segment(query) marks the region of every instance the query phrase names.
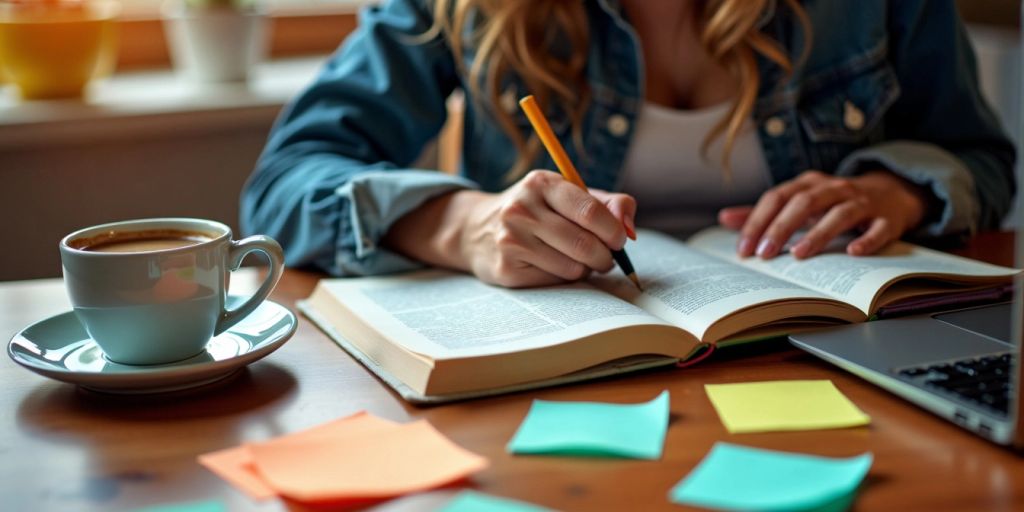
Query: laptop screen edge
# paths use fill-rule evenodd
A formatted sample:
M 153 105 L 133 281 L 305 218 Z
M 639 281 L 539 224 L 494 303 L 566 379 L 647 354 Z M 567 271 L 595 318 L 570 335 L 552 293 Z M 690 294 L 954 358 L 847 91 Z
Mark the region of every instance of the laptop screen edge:
M 1020 410 L 1024 407 L 1024 353 L 1024 317 L 1024 276 L 1017 276 L 1014 294 L 1013 327 L 1014 341 L 1020 351 L 1015 359 L 1017 366 L 1012 389 L 1016 396 L 1011 402 L 1014 428 L 1013 445 L 1019 449 L 1024 449 L 1024 411 Z M 1016 212 L 1020 215 L 1024 214 L 1024 177 L 1024 115 L 1024 44 L 1024 1 L 1021 1 L 1020 25 L 1018 32 L 1018 103 L 1019 113 L 1017 117 L 1018 123 L 1016 138 L 1017 155 L 1016 170 L 1017 179 Z M 1024 219 L 1017 218 L 1015 224 L 1015 268 L 1024 268 Z

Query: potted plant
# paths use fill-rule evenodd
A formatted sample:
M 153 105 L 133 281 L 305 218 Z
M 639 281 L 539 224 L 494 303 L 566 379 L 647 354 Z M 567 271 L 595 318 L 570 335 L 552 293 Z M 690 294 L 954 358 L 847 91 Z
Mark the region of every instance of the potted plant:
M 121 5 L 113 0 L 0 0 L 0 86 L 6 80 L 15 85 L 24 99 L 82 98 L 88 84 L 95 79 L 102 78 L 112 73 L 117 57 L 117 38 L 116 21 Z
M 187 79 L 197 83 L 222 83 L 243 82 L 247 80 L 251 70 L 263 57 L 267 40 L 267 11 L 259 0 L 168 0 L 163 7 L 165 31 L 171 56 L 175 66 Z

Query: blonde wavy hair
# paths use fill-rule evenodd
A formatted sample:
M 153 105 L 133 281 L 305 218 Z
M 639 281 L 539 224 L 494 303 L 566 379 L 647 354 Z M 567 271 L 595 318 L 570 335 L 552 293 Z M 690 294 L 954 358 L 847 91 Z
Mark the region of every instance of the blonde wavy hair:
M 501 107 L 502 79 L 510 73 L 517 75 L 547 113 L 556 105 L 569 115 L 572 125 L 572 140 L 579 153 L 583 155 L 582 120 L 590 101 L 590 93 L 585 74 L 590 35 L 584 2 L 579 0 L 433 0 L 433 26 L 424 36 L 430 38 L 440 35 L 445 38 L 458 64 L 468 76 L 469 96 L 476 102 L 487 97 L 487 109 L 516 146 L 519 157 L 505 178 L 510 182 L 526 174 L 541 147 L 535 135 L 524 136 L 517 128 L 512 114 Z M 715 124 L 701 144 L 705 157 L 712 140 L 725 135 L 721 163 L 726 176 L 730 175 L 730 153 L 744 123 L 753 111 L 760 82 L 755 54 L 760 55 L 790 74 L 795 66 L 783 47 L 760 31 L 760 20 L 776 0 L 698 0 L 697 20 L 701 43 L 708 55 L 727 70 L 739 83 L 739 91 L 726 115 Z M 803 29 L 806 43 L 798 60 L 804 59 L 810 46 L 810 23 L 798 0 L 782 0 L 796 16 Z M 463 65 L 466 52 L 475 52 L 469 70 Z M 555 44 L 568 46 L 564 53 L 550 51 Z

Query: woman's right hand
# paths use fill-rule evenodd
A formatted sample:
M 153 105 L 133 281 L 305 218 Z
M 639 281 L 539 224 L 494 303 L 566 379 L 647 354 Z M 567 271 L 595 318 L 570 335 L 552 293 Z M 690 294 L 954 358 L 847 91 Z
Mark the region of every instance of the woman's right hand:
M 385 244 L 412 257 L 428 263 L 471 272 L 483 281 L 507 287 L 525 287 L 549 285 L 582 279 L 592 271 L 607 272 L 615 266 L 609 249 L 622 249 L 628 236 L 633 236 L 636 201 L 628 195 L 592 190 L 588 193 L 551 171 L 535 170 L 503 192 L 496 194 L 465 190 L 442 196 L 399 220 L 385 239 Z

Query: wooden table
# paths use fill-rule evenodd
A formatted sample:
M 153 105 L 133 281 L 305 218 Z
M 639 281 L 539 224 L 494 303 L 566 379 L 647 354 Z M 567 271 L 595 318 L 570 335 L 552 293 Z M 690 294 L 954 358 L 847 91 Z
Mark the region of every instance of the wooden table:
M 667 493 L 718 441 L 831 456 L 848 456 L 870 451 L 877 457 L 854 508 L 858 510 L 1024 510 L 1024 458 L 987 442 L 780 342 L 718 351 L 712 359 L 689 369 L 655 371 L 600 381 L 429 408 L 410 407 L 304 318 L 292 340 L 235 379 L 196 395 L 124 398 L 87 392 L 31 374 L 5 357 L 0 366 L 0 510 L 115 511 L 168 502 L 220 500 L 231 510 L 280 510 L 290 508 L 279 500 L 256 504 L 196 463 L 196 455 L 249 441 L 262 440 L 364 410 L 397 421 L 425 418 L 459 444 L 490 459 L 491 466 L 471 479 L 476 489 L 563 510 L 682 510 L 666 500 Z M 672 420 L 661 461 L 641 461 L 509 456 L 503 449 L 534 399 L 634 402 L 647 401 L 666 388 L 671 392 Z M 703 384 L 774 379 L 830 379 L 873 419 L 871 427 L 817 432 L 728 435 L 705 396 Z M 0 333 L 5 340 L 27 324 L 68 309 L 61 280 L 0 283 Z M 989 233 L 978 238 L 962 253 L 1001 264 L 1010 264 L 1011 235 Z M 289 306 L 309 293 L 320 275 L 288 270 L 272 298 Z M 405 497 L 378 505 L 378 510 L 431 510 L 458 491 L 450 489 Z M 256 277 L 251 271 L 239 280 L 250 286 Z

